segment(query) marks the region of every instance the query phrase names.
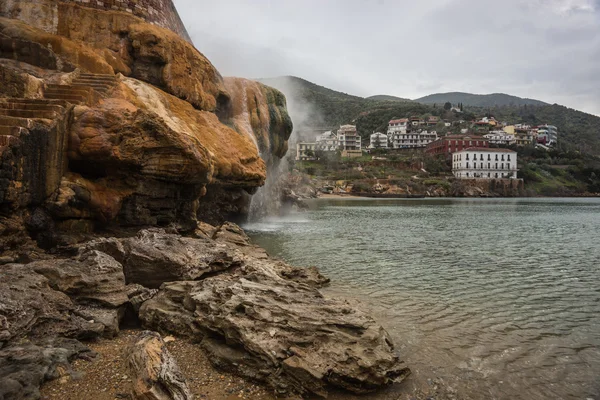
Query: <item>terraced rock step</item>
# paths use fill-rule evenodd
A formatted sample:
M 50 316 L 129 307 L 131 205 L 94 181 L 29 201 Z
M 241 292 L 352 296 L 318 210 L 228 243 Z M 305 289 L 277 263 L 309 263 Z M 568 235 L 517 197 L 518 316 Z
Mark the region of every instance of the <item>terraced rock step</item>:
M 4 102 L 0 101 L 0 109 L 9 109 L 34 110 L 51 111 L 60 112 L 64 111 L 64 107 L 60 105 L 56 104 L 46 103 L 40 103 L 18 102 L 11 102 L 13 101 Z
M 5 126 L 17 127 L 30 128 L 33 126 L 34 122 L 33 120 L 26 118 L 22 118 L 7 116 L 0 115 L 0 125 Z
M 53 119 L 57 118 L 59 114 L 55 111 L 41 110 L 35 110 L 13 109 L 0 109 L 0 115 L 15 117 L 22 118 L 42 118 Z
M 92 105 L 101 99 L 109 90 L 113 88 L 117 81 L 114 75 L 87 74 L 82 74 L 69 85 L 65 85 L 49 84 L 46 89 L 44 95 L 48 99 L 54 99 L 66 101 L 75 104 L 83 104 Z
M 8 126 L 0 125 L 0 135 L 14 136 L 18 136 L 22 133 L 28 132 L 27 131 L 27 129 L 19 126 Z

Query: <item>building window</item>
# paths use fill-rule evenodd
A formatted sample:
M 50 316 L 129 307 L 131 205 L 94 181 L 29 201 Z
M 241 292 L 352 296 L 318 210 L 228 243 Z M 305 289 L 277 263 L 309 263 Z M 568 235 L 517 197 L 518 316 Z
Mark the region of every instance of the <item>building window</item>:
M 483 169 L 484 167 L 483 163 L 480 163 L 480 168 Z
M 466 160 L 469 160 L 469 155 L 467 152 L 466 156 Z
M 495 178 L 498 178 L 498 173 L 495 173 Z
M 491 176 L 491 173 L 488 172 L 488 178 L 492 177 Z
M 501 158 L 502 161 L 504 161 L 504 155 L 502 155 Z
M 492 168 L 490 167 L 490 163 L 488 163 L 487 166 L 488 169 Z
M 469 168 L 469 164 L 467 161 L 466 166 L 467 170 Z
M 504 163 L 501 163 L 501 169 L 504 169 Z
M 498 161 L 498 156 L 496 153 L 495 157 L 495 161 Z
M 506 156 L 508 157 L 507 160 L 510 161 L 510 155 Z
M 488 155 L 488 161 L 492 160 L 491 159 L 491 155 L 489 153 Z
M 483 154 L 480 154 L 480 161 L 483 161 L 484 157 L 483 158 Z

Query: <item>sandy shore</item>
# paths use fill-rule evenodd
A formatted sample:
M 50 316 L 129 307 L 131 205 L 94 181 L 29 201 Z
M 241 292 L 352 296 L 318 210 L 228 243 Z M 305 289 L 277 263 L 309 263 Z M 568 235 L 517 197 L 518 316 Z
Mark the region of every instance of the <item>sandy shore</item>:
M 86 345 L 98 355 L 92 361 L 77 360 L 73 363 L 74 377 L 66 377 L 46 383 L 41 390 L 42 400 L 104 400 L 129 399 L 131 384 L 127 362 L 127 352 L 129 345 L 135 341 L 141 330 L 124 330 L 114 339 L 104 339 Z M 190 388 L 196 399 L 227 400 L 251 399 L 262 400 L 295 400 L 300 398 L 294 397 L 276 398 L 269 389 L 262 385 L 252 383 L 227 372 L 216 371 L 211 365 L 203 350 L 196 344 L 184 339 L 169 337 L 167 347 L 177 362 Z
M 141 330 L 137 329 L 122 330 L 115 339 L 105 339 L 85 344 L 98 355 L 90 361 L 78 359 L 72 363 L 74 374 L 44 384 L 41 389 L 41 400 L 108 400 L 129 399 L 132 381 L 127 363 L 127 352 L 129 347 L 136 339 Z M 278 397 L 265 385 L 248 381 L 233 374 L 215 369 L 200 346 L 186 339 L 167 337 L 167 347 L 179 366 L 190 388 L 196 399 L 213 400 L 302 400 L 299 396 Z M 357 395 L 335 389 L 330 392 L 329 400 L 424 400 L 428 399 L 445 400 L 454 400 L 458 399 L 454 391 L 448 391 L 443 381 L 435 380 L 423 385 L 417 385 L 412 376 L 400 385 L 394 385 L 367 395 Z

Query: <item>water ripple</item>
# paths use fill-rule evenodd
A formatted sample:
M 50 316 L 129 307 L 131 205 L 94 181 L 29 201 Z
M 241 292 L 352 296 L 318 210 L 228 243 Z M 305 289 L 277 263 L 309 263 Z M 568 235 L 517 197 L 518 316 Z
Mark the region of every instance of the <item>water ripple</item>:
M 600 270 L 600 248 L 596 243 L 600 235 L 600 202 L 596 199 L 483 199 L 361 200 L 317 200 L 309 212 L 246 227 L 253 239 L 272 253 L 296 265 L 316 265 L 334 281 L 332 290 L 363 298 L 402 349 L 402 357 L 422 375 L 444 375 L 466 399 L 571 399 L 600 398 L 600 288 L 597 283 Z

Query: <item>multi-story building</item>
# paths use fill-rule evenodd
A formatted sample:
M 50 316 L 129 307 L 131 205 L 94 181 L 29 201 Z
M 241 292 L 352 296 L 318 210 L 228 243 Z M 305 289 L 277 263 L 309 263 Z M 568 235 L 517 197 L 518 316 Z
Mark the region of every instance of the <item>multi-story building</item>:
M 558 130 L 556 126 L 550 125 L 543 125 L 537 127 L 537 142 L 544 145 L 549 146 L 553 145 L 557 143 L 558 135 Z
M 446 155 L 446 156 L 469 147 L 489 147 L 489 143 L 488 139 L 480 136 L 460 135 L 449 135 L 440 138 L 437 140 L 427 145 L 425 152 L 432 155 Z
M 494 144 L 506 146 L 516 143 L 515 135 L 511 135 L 502 130 L 503 131 L 493 131 L 483 137 L 488 139 L 490 144 Z
M 374 133 L 370 135 L 370 142 L 369 149 L 387 149 L 388 147 L 388 136 L 382 133 L 378 132 L 374 132 Z
M 454 153 L 452 156 L 452 170 L 455 177 L 462 179 L 491 179 L 506 178 L 517 179 L 517 153 L 513 150 L 501 148 L 472 147 Z
M 417 127 L 420 125 L 424 124 L 424 120 L 421 119 L 421 118 L 414 116 L 410 118 L 410 123 L 413 127 Z
M 434 126 L 438 123 L 440 122 L 440 118 L 436 116 L 430 116 L 427 120 L 426 124 L 429 126 Z
M 437 133 L 434 131 L 430 132 L 426 131 L 417 132 L 413 131 L 413 132 L 402 133 L 398 133 L 392 134 L 389 138 L 391 145 L 394 149 L 400 149 L 421 148 L 425 147 L 430 143 L 438 139 Z
M 408 129 L 409 125 L 409 121 L 406 117 L 402 119 L 397 119 L 389 121 L 388 129 L 387 132 L 388 136 L 393 134 L 396 133 L 406 133 Z
M 356 126 L 352 125 L 342 125 L 339 129 L 337 134 L 342 152 L 342 157 L 356 157 L 362 155 L 361 144 L 361 137 L 357 133 Z
M 336 134 L 331 131 L 328 131 L 321 134 L 316 137 L 316 146 L 317 150 L 328 151 L 336 151 L 340 148 L 340 143 L 338 138 Z
M 315 152 L 317 148 L 316 143 L 304 142 L 299 142 L 296 146 L 297 154 L 295 160 L 298 161 L 308 161 L 317 159 Z

